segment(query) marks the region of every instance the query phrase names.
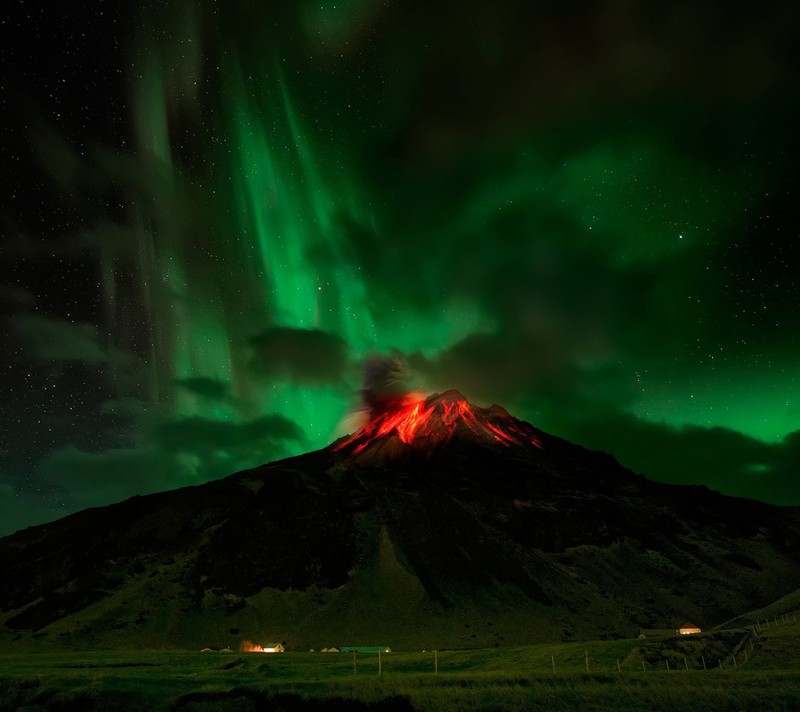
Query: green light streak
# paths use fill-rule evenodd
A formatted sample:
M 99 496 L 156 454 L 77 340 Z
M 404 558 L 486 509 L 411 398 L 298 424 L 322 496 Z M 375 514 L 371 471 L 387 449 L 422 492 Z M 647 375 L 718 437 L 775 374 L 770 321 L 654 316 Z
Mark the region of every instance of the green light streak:
M 343 337 L 355 360 L 380 347 L 363 281 L 342 254 L 342 223 L 375 225 L 355 184 L 334 160 L 333 167 L 319 163 L 316 150 L 290 97 L 288 87 L 277 72 L 263 71 L 255 87 L 235 61 L 229 61 L 222 72 L 228 91 L 220 124 L 229 149 L 223 153 L 199 147 L 227 168 L 227 180 L 214 186 L 216 214 L 225 216 L 217 238 L 204 245 L 205 256 L 197 257 L 195 244 L 197 227 L 190 218 L 186 226 L 170 215 L 168 196 L 158 196 L 140 206 L 142 245 L 141 273 L 142 289 L 149 301 L 155 351 L 150 357 L 159 401 L 179 417 L 195 416 L 243 422 L 276 411 L 296 422 L 305 430 L 309 442 L 297 446 L 298 450 L 327 444 L 357 386 L 357 381 L 329 386 L 311 386 L 276 377 L 261 379 L 249 368 L 246 348 L 249 338 L 270 325 L 320 330 Z M 136 96 L 139 147 L 146 161 L 156 166 L 178 199 L 178 186 L 192 183 L 191 172 L 172 160 L 167 104 L 168 76 L 153 57 L 146 63 Z M 233 385 L 233 400 L 222 404 L 173 387 L 174 381 L 204 376 Z M 213 270 L 211 287 L 206 265 L 219 265 L 226 273 Z M 229 307 L 231 301 L 242 305 L 238 311 Z

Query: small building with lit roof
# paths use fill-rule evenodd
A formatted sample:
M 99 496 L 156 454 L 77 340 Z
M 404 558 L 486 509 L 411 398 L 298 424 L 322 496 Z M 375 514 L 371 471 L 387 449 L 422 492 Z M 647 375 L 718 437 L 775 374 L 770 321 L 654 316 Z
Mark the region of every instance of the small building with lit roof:
M 697 634 L 701 633 L 701 629 L 696 625 L 690 622 L 687 622 L 680 626 L 679 629 L 675 632 L 679 635 L 690 635 Z

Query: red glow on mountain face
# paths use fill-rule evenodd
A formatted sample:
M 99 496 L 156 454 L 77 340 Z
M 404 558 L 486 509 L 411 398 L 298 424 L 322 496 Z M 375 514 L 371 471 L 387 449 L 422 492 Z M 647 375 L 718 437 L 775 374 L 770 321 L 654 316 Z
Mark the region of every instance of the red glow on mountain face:
M 444 394 L 431 396 L 427 398 L 414 394 L 378 414 L 360 430 L 336 446 L 336 450 L 352 448 L 352 454 L 358 454 L 377 441 L 395 434 L 404 443 L 410 445 L 433 444 L 449 440 L 459 431 L 476 439 L 499 443 L 507 447 L 514 445 L 532 445 L 541 448 L 541 443 L 531 426 L 516 420 L 500 408 L 483 409 L 470 405 L 457 391 L 449 391 Z

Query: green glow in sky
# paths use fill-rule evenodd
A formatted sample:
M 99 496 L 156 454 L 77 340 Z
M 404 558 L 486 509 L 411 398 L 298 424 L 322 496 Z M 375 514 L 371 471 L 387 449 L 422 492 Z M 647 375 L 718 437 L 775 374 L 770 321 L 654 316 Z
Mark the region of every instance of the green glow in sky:
M 217 125 L 224 134 L 223 150 L 198 146 L 222 167 L 214 179 L 214 207 L 220 227 L 200 246 L 192 223 L 173 220 L 168 211 L 144 216 L 141 241 L 156 244 L 140 275 L 144 291 L 150 293 L 153 276 L 167 288 L 158 287 L 153 325 L 163 336 L 154 367 L 165 384 L 161 396 L 177 416 L 197 416 L 246 422 L 250 417 L 278 412 L 302 426 L 307 440 L 295 445 L 296 450 L 327 445 L 348 408 L 354 406 L 359 382 L 357 363 L 369 354 L 395 350 L 437 353 L 480 326 L 480 312 L 463 300 L 454 300 L 445 311 L 415 314 L 386 305 L 394 298 L 387 294 L 369 295 L 359 267 L 347 261 L 342 232 L 356 225 L 370 241 L 382 239 L 362 186 L 351 176 L 341 155 L 324 161 L 291 101 L 290 89 L 276 65 L 266 62 L 256 78 L 231 59 L 223 72 L 226 90 Z M 347 346 L 351 366 L 338 382 L 308 385 L 287 374 L 266 379 L 254 375 L 245 346 L 256 330 L 271 326 L 320 331 L 341 338 Z M 136 103 L 142 152 L 173 185 L 192 181 L 173 159 L 164 95 L 168 92 L 169 71 L 160 75 L 148 65 Z M 232 384 L 235 397 L 225 404 L 169 387 L 173 382 L 204 378 Z M 208 289 L 198 271 L 198 249 L 203 270 L 216 261 L 225 272 L 213 275 L 219 289 Z M 232 313 L 225 300 L 234 293 L 242 311 Z
M 464 151 L 459 164 L 418 173 L 419 185 L 404 184 L 392 195 L 392 182 L 409 169 L 402 160 L 370 184 L 369 141 L 341 119 L 342 112 L 376 114 L 363 98 L 370 81 L 332 81 L 318 65 L 304 73 L 278 52 L 231 51 L 223 24 L 203 63 L 194 55 L 175 65 L 172 45 L 149 46 L 133 99 L 141 154 L 170 188 L 141 218 L 143 239 L 154 245 L 139 277 L 153 295 L 152 317 L 160 398 L 176 415 L 241 420 L 278 412 L 301 426 L 307 438 L 297 449 L 326 445 L 358 388 L 358 362 L 369 354 L 398 349 L 410 357 L 421 385 L 434 388 L 456 385 L 478 400 L 504 400 L 557 432 L 567 417 L 546 391 L 561 379 L 580 403 L 581 379 L 600 368 L 620 379 L 612 407 L 658 424 L 723 426 L 775 443 L 794 427 L 793 412 L 776 388 L 734 385 L 712 369 L 690 379 L 686 366 L 671 367 L 669 357 L 689 364 L 694 342 L 705 333 L 703 300 L 720 284 L 714 265 L 720 249 L 745 225 L 765 183 L 762 168 L 730 155 L 719 160 L 684 137 L 696 129 L 684 116 L 662 117 L 649 105 L 595 125 L 580 114 L 547 131 L 521 131 Z M 290 371 L 256 374 L 247 345 L 256 333 L 273 327 L 321 331 L 345 343 L 348 365 L 338 381 L 308 382 Z M 301 22 L 321 62 L 332 44 L 344 42 L 367 10 L 355 3 L 339 10 L 328 5 L 303 13 Z M 231 398 L 223 403 L 174 389 L 171 383 L 205 377 L 231 385 Z M 190 112 L 203 112 L 204 133 L 177 140 L 177 128 Z M 199 214 L 209 222 L 198 235 L 195 206 L 176 219 L 169 210 L 179 200 L 205 204 Z M 216 85 L 218 100 L 206 103 L 193 86 Z M 502 383 L 503 375 L 528 370 L 519 383 Z M 672 345 L 673 354 L 651 349 L 656 338 Z M 480 354 L 469 349 L 485 341 Z M 183 31 L 200 32 L 192 22 Z
M 797 97 L 790 3 L 777 3 L 771 12 L 679 3 L 654 9 L 603 1 L 584 14 L 512 0 L 488 11 L 472 6 L 345 2 L 214 4 L 186 1 L 140 8 L 124 23 L 124 59 L 107 59 L 126 102 L 119 139 L 59 137 L 66 121 L 41 129 L 34 142 L 54 188 L 40 203 L 64 204 L 76 223 L 67 230 L 57 210 L 50 225 L 63 243 L 11 251 L 51 261 L 37 273 L 67 274 L 60 260 L 70 254 L 85 272 L 70 288 L 80 303 L 36 293 L 8 311 L 20 364 L 57 364 L 43 373 L 71 398 L 74 391 L 103 393 L 80 408 L 94 437 L 76 436 L 72 411 L 63 414 L 60 437 L 34 445 L 5 469 L 34 471 L 46 481 L 112 469 L 153 473 L 107 495 L 113 497 L 207 479 L 328 444 L 359 397 L 362 362 L 370 355 L 400 352 L 409 365 L 411 387 L 429 392 L 457 388 L 478 405 L 497 403 L 545 430 L 614 454 L 625 464 L 662 479 L 701 481 L 729 492 L 800 502 L 800 490 L 790 474 L 798 461 L 800 320 Z M 98 98 L 93 117 L 102 124 L 117 105 Z M 93 377 L 62 376 L 77 362 L 93 370 Z M 41 226 L 19 219 L 32 235 Z
M 645 393 L 632 410 L 638 417 L 655 422 L 663 422 L 675 427 L 690 425 L 726 428 L 746 434 L 767 443 L 779 443 L 786 434 L 794 431 L 800 418 L 800 401 L 796 369 L 777 369 L 778 373 L 766 375 L 756 372 L 747 374 L 715 373 L 664 388 L 655 386 L 655 393 Z

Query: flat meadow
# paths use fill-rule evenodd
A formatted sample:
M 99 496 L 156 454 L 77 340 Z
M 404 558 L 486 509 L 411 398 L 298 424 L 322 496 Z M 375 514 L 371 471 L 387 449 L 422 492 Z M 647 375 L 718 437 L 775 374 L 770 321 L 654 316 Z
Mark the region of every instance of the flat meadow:
M 311 652 L 259 653 L 179 651 L 62 651 L 0 654 L 0 712 L 186 711 L 287 712 L 306 710 L 394 710 L 398 712 L 565 710 L 614 710 L 618 712 L 655 710 L 776 711 L 800 709 L 800 623 L 789 622 L 759 631 L 745 628 L 681 638 L 609 640 L 481 649 L 352 654 Z

